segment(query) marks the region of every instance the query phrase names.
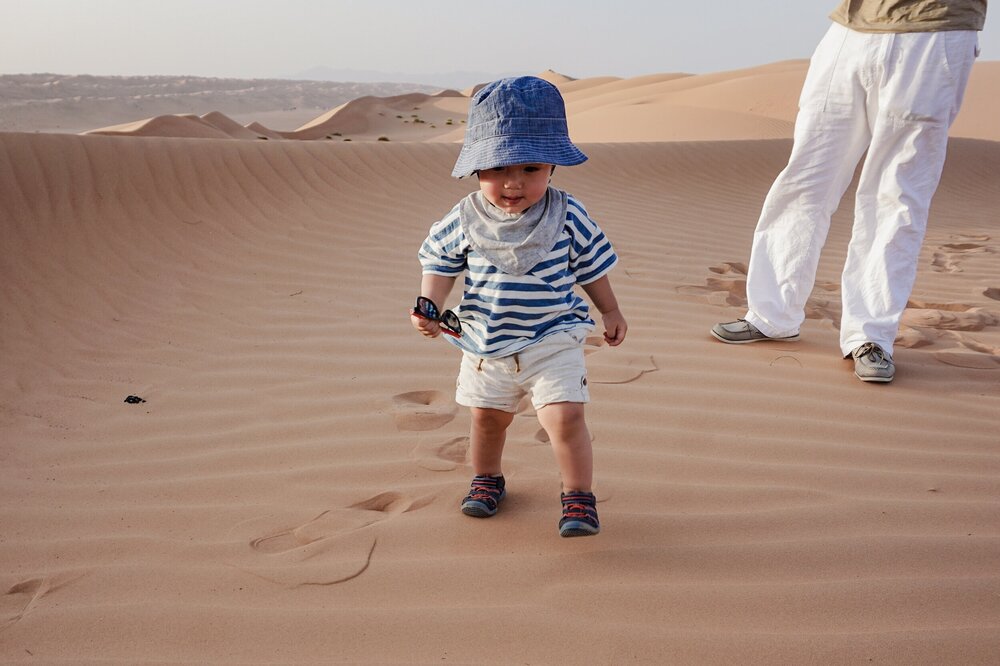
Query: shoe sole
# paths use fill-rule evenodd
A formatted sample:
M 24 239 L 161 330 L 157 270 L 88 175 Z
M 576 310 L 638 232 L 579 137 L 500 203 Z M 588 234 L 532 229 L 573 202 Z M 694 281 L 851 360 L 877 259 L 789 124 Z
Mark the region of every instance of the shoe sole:
M 486 505 L 478 502 L 470 502 L 462 505 L 461 510 L 465 515 L 480 518 L 490 517 L 496 514 L 496 510 L 490 511 Z
M 582 522 L 572 521 L 564 524 L 559 531 L 561 537 L 569 537 L 590 536 L 598 534 L 601 531 L 599 527 L 596 528 L 586 523 Z
M 499 508 L 499 504 L 506 496 L 505 489 L 497 500 L 497 508 L 491 511 L 487 505 L 481 502 L 475 501 L 464 502 L 461 506 L 461 511 L 466 515 L 479 518 L 485 518 L 490 517 L 496 514 Z
M 855 372 L 855 376 L 860 380 L 864 382 L 873 383 L 889 383 L 893 381 L 894 377 L 864 377 L 856 373 Z
M 764 337 L 741 340 L 728 339 L 718 334 L 713 330 L 710 330 L 711 334 L 719 341 L 729 344 L 744 344 L 760 342 L 787 342 L 798 341 L 801 337 L 798 335 L 783 337 Z

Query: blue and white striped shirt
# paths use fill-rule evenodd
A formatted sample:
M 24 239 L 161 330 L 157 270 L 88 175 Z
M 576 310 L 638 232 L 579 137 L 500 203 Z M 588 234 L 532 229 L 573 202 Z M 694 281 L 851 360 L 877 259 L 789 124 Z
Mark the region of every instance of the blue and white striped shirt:
M 604 276 L 616 265 L 618 259 L 609 240 L 576 199 L 569 195 L 564 228 L 548 255 L 522 277 L 506 274 L 491 264 L 471 247 L 462 230 L 458 205 L 443 219 L 433 225 L 418 254 L 423 273 L 452 277 L 465 273 L 464 297 L 455 312 L 461 319 L 463 334 L 461 338 L 445 337 L 461 348 L 482 357 L 503 357 L 516 353 L 552 333 L 578 327 L 595 328 L 586 302 L 573 292 L 574 285 L 590 283 Z

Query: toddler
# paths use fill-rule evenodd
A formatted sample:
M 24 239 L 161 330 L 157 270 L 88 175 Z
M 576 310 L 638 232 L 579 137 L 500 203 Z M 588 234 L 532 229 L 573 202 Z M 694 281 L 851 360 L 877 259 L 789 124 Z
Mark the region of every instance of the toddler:
M 411 313 L 411 324 L 427 338 L 442 334 L 463 352 L 455 401 L 471 409 L 470 457 L 475 477 L 460 507 L 465 514 L 479 518 L 493 516 L 507 493 L 501 463 L 506 433 L 521 398 L 529 393 L 540 423 L 550 439 L 562 479 L 560 535 L 566 537 L 594 535 L 601 530 L 594 496 L 591 438 L 585 421 L 584 404 L 589 401 L 583 344 L 595 325 L 585 301 L 572 289 L 579 283 L 601 314 L 605 341 L 613 347 L 622 343 L 628 329 L 607 275 L 618 261 L 611 244 L 577 199 L 549 185 L 555 166 L 574 166 L 588 159 L 569 139 L 563 98 L 555 86 L 537 77 L 516 77 L 492 82 L 472 96 L 464 144 L 452 174 L 455 178 L 477 175 L 480 189 L 464 198 L 440 221 L 433 225 L 418 254 L 422 267 L 421 295 Z M 457 277 L 464 274 L 464 294 L 455 311 L 441 309 Z

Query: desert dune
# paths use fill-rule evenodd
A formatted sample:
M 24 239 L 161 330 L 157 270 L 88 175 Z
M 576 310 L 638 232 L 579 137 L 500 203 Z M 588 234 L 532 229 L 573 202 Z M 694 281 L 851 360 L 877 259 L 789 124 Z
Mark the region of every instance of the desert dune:
M 805 60 L 792 60 L 734 71 L 697 75 L 670 73 L 627 78 L 599 77 L 576 79 L 549 69 L 539 75 L 559 87 L 566 100 L 571 132 L 582 143 L 673 141 L 752 140 L 791 137 L 797 108 L 798 96 L 809 63 Z M 301 124 L 294 129 L 276 130 L 260 119 L 284 126 L 302 117 L 302 111 L 261 114 L 254 121 L 214 112 L 200 116 L 193 114 L 168 114 L 90 130 L 85 133 L 182 138 L 223 138 L 216 130 L 233 138 L 356 141 L 423 141 L 461 142 L 469 97 L 479 86 L 462 91 L 446 90 L 435 93 L 410 93 L 385 97 L 370 95 L 355 98 Z M 952 129 L 951 136 L 1000 141 L 1000 124 L 995 121 L 992 101 L 1000 94 L 1000 62 L 980 62 L 975 65 L 962 110 Z M 70 127 L 74 120 L 63 118 L 60 122 Z
M 353 102 L 298 129 L 299 138 L 342 132 L 338 140 L 282 140 L 261 124 L 248 129 L 222 113 L 173 118 L 160 137 L 144 121 L 109 134 L 0 133 L 0 433 L 0 660 L 27 663 L 195 663 L 992 664 L 1000 650 L 1000 229 L 1000 136 L 987 106 L 1000 74 L 994 63 L 980 63 L 945 167 L 896 356 L 898 378 L 889 386 L 862 385 L 838 353 L 839 283 L 853 207 L 849 191 L 834 219 L 800 343 L 731 347 L 710 338 L 710 325 L 744 314 L 746 262 L 760 203 L 788 155 L 795 100 L 805 65 L 799 61 L 713 75 L 565 81 L 571 128 L 590 161 L 555 171 L 554 184 L 578 195 L 611 238 L 622 260 L 611 276 L 631 329 L 621 348 L 588 341 L 592 430 L 603 533 L 583 540 L 558 537 L 559 477 L 550 449 L 530 406 L 519 412 L 504 455 L 509 497 L 496 517 L 477 521 L 457 510 L 469 482 L 468 414 L 452 401 L 459 354 L 442 340 L 423 339 L 406 317 L 420 283 L 416 251 L 427 229 L 476 183 L 451 179 L 467 97 L 457 94 Z M 400 126 L 413 113 L 440 126 L 429 129 Z

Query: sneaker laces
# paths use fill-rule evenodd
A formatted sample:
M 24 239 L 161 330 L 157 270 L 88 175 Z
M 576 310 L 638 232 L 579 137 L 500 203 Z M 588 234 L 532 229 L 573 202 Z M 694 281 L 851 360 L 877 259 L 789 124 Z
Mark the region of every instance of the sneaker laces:
M 869 342 L 865 343 L 854 352 L 854 358 L 871 357 L 870 362 L 875 365 L 880 365 L 884 363 L 886 359 L 884 350 L 876 343 Z
M 585 518 L 589 516 L 587 512 L 587 506 L 583 504 L 573 503 L 564 505 L 563 513 L 566 518 Z
M 592 494 L 578 494 L 564 495 L 562 499 L 563 509 L 563 521 L 570 520 L 582 520 L 596 526 L 597 522 L 596 499 Z
M 495 501 L 495 498 L 498 493 L 495 491 L 492 492 L 484 489 L 474 488 L 469 492 L 468 498 L 474 500 L 486 500 Z
M 493 509 L 497 504 L 498 498 L 501 493 L 498 480 L 491 477 L 476 477 L 472 482 L 470 490 L 466 500 L 486 502 Z

